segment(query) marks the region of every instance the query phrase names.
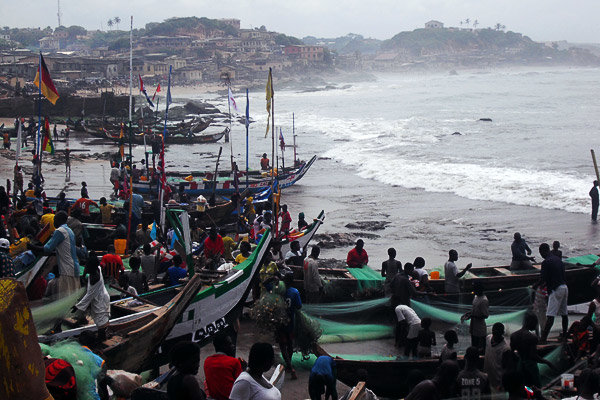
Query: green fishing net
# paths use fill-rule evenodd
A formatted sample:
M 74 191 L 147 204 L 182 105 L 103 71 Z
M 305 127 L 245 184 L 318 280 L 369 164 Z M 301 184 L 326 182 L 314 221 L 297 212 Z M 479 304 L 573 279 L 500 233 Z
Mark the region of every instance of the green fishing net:
M 56 324 L 69 315 L 71 309 L 79 300 L 85 292 L 86 288 L 81 288 L 70 295 L 56 300 L 49 303 L 32 308 L 32 314 L 35 326 L 38 334 L 42 334 L 53 328 Z
M 357 279 L 358 291 L 360 292 L 371 289 L 379 289 L 383 288 L 383 282 L 385 279 L 380 273 L 372 269 L 366 265 L 364 265 L 360 268 L 348 268 L 348 272 L 355 278 Z
M 95 381 L 101 369 L 96 359 L 92 353 L 77 343 L 72 341 L 66 341 L 64 342 L 59 342 L 51 346 L 40 344 L 41 349 L 44 356 L 65 360 L 71 364 L 75 372 L 77 387 L 77 396 L 78 400 L 93 400 L 97 398 L 93 395 L 96 391 L 96 385 Z

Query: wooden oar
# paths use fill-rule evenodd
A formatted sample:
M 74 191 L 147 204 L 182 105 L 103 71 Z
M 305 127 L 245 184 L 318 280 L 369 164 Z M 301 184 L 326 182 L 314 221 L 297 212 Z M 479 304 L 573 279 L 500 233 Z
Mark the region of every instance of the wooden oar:
M 161 307 L 155 303 L 154 303 L 149 300 L 142 298 L 137 295 L 132 294 L 124 290 L 123 289 L 113 285 L 114 284 L 109 284 L 110 287 L 126 295 L 144 303 L 154 306 L 159 307 Z

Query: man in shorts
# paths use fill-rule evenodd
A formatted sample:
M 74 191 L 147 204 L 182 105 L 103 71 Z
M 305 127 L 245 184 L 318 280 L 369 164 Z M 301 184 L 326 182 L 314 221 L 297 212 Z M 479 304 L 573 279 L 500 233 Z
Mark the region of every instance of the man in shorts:
M 541 343 L 545 343 L 554 322 L 555 316 L 562 316 L 562 338 L 566 341 L 568 325 L 568 312 L 567 308 L 568 290 L 565 279 L 565 268 L 562 260 L 551 253 L 550 246 L 546 243 L 542 243 L 539 247 L 539 253 L 544 259 L 541 265 L 541 279 L 546 285 L 549 297 L 548 296 L 547 320 L 541 336 Z

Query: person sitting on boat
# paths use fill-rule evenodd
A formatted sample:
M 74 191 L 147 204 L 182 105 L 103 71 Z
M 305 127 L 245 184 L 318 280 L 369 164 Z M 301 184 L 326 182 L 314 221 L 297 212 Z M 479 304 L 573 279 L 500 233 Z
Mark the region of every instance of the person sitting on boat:
M 552 248 L 551 253 L 560 259 L 564 258 L 563 257 L 562 252 L 560 249 L 560 242 L 558 241 L 554 241 L 552 245 Z
M 110 314 L 110 297 L 105 287 L 98 259 L 94 251 L 90 251 L 83 275 L 88 275 L 88 280 L 86 293 L 82 299 L 72 308 L 72 312 L 80 311 L 80 320 L 83 312 L 89 311 L 98 329 L 98 340 L 103 342 L 106 338 L 106 330 L 109 324 Z
M 167 269 L 167 273 L 165 278 L 167 278 L 170 286 L 174 286 L 180 284 L 180 279 L 187 277 L 188 273 L 186 265 L 181 256 L 178 254 L 173 257 L 173 265 Z
M 325 400 L 331 399 L 333 400 L 337 400 L 338 398 L 336 386 L 337 382 L 336 373 L 336 365 L 335 361 L 332 357 L 325 355 L 318 357 L 312 366 L 309 378 L 308 387 L 309 395 L 311 400 L 321 400 L 323 395 L 325 395 Z
M 205 386 L 211 399 L 218 400 L 228 400 L 234 383 L 237 378 L 243 371 L 241 360 L 235 357 L 235 347 L 230 336 L 221 333 L 214 337 L 213 342 L 216 353 L 206 358 L 204 365 Z
M 518 231 L 514 235 L 514 240 L 512 244 L 511 243 L 512 261 L 510 267 L 510 271 L 518 270 L 529 269 L 533 268 L 532 262 L 535 262 L 535 258 L 530 256 L 532 252 L 526 242 Z
M 381 272 L 381 276 L 385 278 L 384 285 L 385 295 L 387 296 L 391 295 L 391 282 L 395 277 L 402 269 L 402 263 L 396 260 L 396 250 L 393 248 L 388 248 L 388 260 L 382 262 Z
M 298 216 L 298 230 L 300 231 L 308 227 L 308 224 L 305 219 L 305 214 L 302 212 L 300 212 Z
M 517 371 L 523 378 L 523 384 L 529 386 L 541 387 L 541 383 L 538 363 L 543 363 L 555 369 L 552 363 L 539 355 L 537 351 L 538 337 L 533 333 L 538 323 L 536 315 L 528 311 L 524 318 L 523 327 L 515 332 L 510 337 L 510 346 L 511 350 L 516 351 L 519 358 L 517 366 Z
M 136 233 L 138 226 L 142 221 L 142 210 L 145 204 L 143 197 L 137 193 L 133 193 L 131 196 L 131 231 Z
M 455 263 L 458 259 L 458 252 L 452 248 L 449 252 L 449 260 L 445 263 L 444 268 L 444 280 L 445 292 L 448 294 L 458 294 L 460 291 L 459 279 L 472 267 L 472 263 L 469 263 L 463 270 L 459 272 L 457 267 Z
M 303 266 L 304 262 L 305 253 L 301 249 L 299 241 L 295 240 L 290 243 L 290 249 L 285 255 L 285 265 Z
M 487 374 L 479 370 L 478 366 L 479 358 L 479 349 L 472 346 L 467 349 L 464 358 L 465 362 L 465 366 L 463 370 L 459 372 L 456 383 L 456 396 L 464 399 L 472 399 L 491 394 L 490 393 L 490 384 Z
M 278 239 L 273 239 L 271 243 L 270 253 L 273 261 L 279 264 L 283 264 L 284 260 L 284 257 L 281 250 L 281 241 L 277 240 Z
M 126 292 L 130 295 L 138 296 L 138 292 L 135 287 L 133 287 L 130 283 L 129 278 L 127 274 L 123 273 L 119 277 L 118 283 L 120 288 L 124 291 Z M 130 297 L 126 294 L 121 292 L 120 297 L 123 298 Z
M 167 386 L 167 395 L 169 400 L 179 400 L 183 399 L 190 400 L 206 400 L 207 396 L 202 389 L 196 377 L 200 366 L 200 348 L 197 344 L 187 341 L 182 341 L 175 344 L 171 350 L 170 355 L 170 365 L 174 367 L 176 372 L 169 380 Z
M 225 249 L 222 237 L 218 233 L 217 229 L 214 227 L 209 230 L 209 235 L 204 241 L 204 255 L 206 262 L 206 266 L 210 269 L 215 270 L 222 264 L 222 260 Z
M 364 242 L 362 239 L 358 239 L 354 248 L 349 251 L 347 257 L 347 263 L 348 267 L 353 268 L 362 268 L 362 266 L 368 264 L 368 255 L 364 248 Z
M 306 303 L 318 303 L 323 292 L 324 288 L 324 283 L 322 278 L 319 274 L 318 265 L 318 259 L 320 252 L 320 248 L 316 245 L 312 247 L 310 256 L 305 259 L 303 265 L 303 277 Z
M 410 393 L 406 396 L 405 400 L 424 400 L 450 398 L 455 396 L 455 389 L 456 379 L 459 373 L 459 369 L 458 365 L 455 361 L 447 360 L 442 363 L 437 370 L 436 375 L 431 379 L 424 380 L 417 384 Z
M 156 262 L 156 256 L 153 252 L 150 243 L 143 244 L 143 253 L 140 258 L 141 258 L 141 265 L 142 273 L 146 276 L 149 281 L 153 281 L 156 277 L 157 273 Z
M 134 287 L 138 293 L 145 293 L 149 291 L 147 276 L 142 272 L 140 272 L 141 261 L 140 257 L 132 256 L 129 261 L 129 263 L 131 270 L 125 274 L 128 278 L 130 285 Z
M 567 308 L 568 290 L 565 279 L 565 267 L 563 261 L 552 254 L 548 243 L 542 243 L 539 247 L 539 253 L 544 259 L 541 266 L 541 280 L 545 283 L 549 293 L 546 323 L 541 336 L 541 342 L 545 343 L 554 322 L 554 318 L 559 315 L 562 317 L 562 339 L 566 338 L 568 326 L 568 312 Z
M 264 152 L 260 161 L 261 169 L 263 171 L 268 171 L 270 168 L 270 161 L 267 157 L 267 154 L 265 153 Z
M 114 283 L 118 282 L 119 276 L 125 271 L 122 259 L 115 251 L 115 245 L 109 245 L 107 249 L 107 253 L 102 258 L 100 264 L 102 271 L 104 277 L 110 282 Z
M 484 372 L 488 374 L 491 390 L 497 392 L 502 390 L 502 358 L 504 353 L 510 349 L 510 348 L 504 337 L 505 329 L 504 324 L 497 322 L 492 327 L 492 333 L 486 337 L 486 345 L 484 359 Z
M 581 371 L 579 375 L 575 376 L 574 383 L 577 393 L 577 395 L 575 396 L 564 398 L 561 400 L 591 400 L 598 399 L 599 385 L 599 377 L 596 369 L 586 368 Z
M 415 295 L 416 291 L 411 279 L 414 269 L 413 264 L 407 262 L 404 266 L 404 271 L 397 272 L 391 281 L 390 286 L 390 297 L 391 306 L 395 309 L 398 305 L 402 304 L 410 307 L 411 303 L 411 298 Z
M 246 241 L 242 241 L 240 244 L 240 252 L 236 257 L 234 261 L 234 264 L 239 264 L 243 262 L 250 256 L 251 252 L 251 247 L 250 243 Z
M 431 292 L 432 290 L 429 284 L 429 276 L 425 268 L 425 261 L 423 257 L 416 257 L 413 262 L 414 268 L 414 274 L 412 274 L 416 276 L 417 283 L 416 281 L 416 288 L 420 291 L 424 291 Z
M 579 320 L 573 322 L 569 328 L 568 333 L 569 336 L 572 340 L 572 347 L 571 349 L 575 355 L 575 359 L 579 359 L 586 356 L 590 353 L 592 342 L 592 338 L 590 335 L 590 331 L 594 332 L 598 330 L 596 326 L 589 315 L 585 315 Z M 599 335 L 595 334 L 596 338 Z
M 281 235 L 285 235 L 289 233 L 291 226 L 292 219 L 286 204 L 285 204 L 281 206 L 280 219 L 281 217 L 280 233 Z
M 252 399 L 271 400 L 281 400 L 281 392 L 269 382 L 263 375 L 263 374 L 271 369 L 274 361 L 274 353 L 272 345 L 268 343 L 254 343 L 250 350 L 248 361 L 248 369 L 240 374 L 234 382 L 229 399 L 232 400 L 248 400 Z
M 478 348 L 483 353 L 485 349 L 486 343 L 487 327 L 485 321 L 489 316 L 489 302 L 484 293 L 483 283 L 478 280 L 473 283 L 473 289 L 475 296 L 472 305 L 472 310 L 464 314 L 461 318 L 461 323 L 465 320 L 470 320 L 471 345 Z
M 52 236 L 46 244 L 42 247 L 28 244 L 28 248 L 37 251 L 42 251 L 46 254 L 50 254 L 55 251 L 59 268 L 59 277 L 57 279 L 58 292 L 60 297 L 65 297 L 74 292 L 81 287 L 79 278 L 80 272 L 74 233 L 67 225 L 67 214 L 63 211 L 55 213 L 54 222 L 55 230 Z

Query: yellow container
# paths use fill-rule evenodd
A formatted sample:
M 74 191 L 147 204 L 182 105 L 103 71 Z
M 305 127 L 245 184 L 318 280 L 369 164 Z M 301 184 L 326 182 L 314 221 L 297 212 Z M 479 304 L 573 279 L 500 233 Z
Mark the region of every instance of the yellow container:
M 125 239 L 115 239 L 114 242 L 115 253 L 120 255 L 124 255 L 126 250 L 127 240 Z

